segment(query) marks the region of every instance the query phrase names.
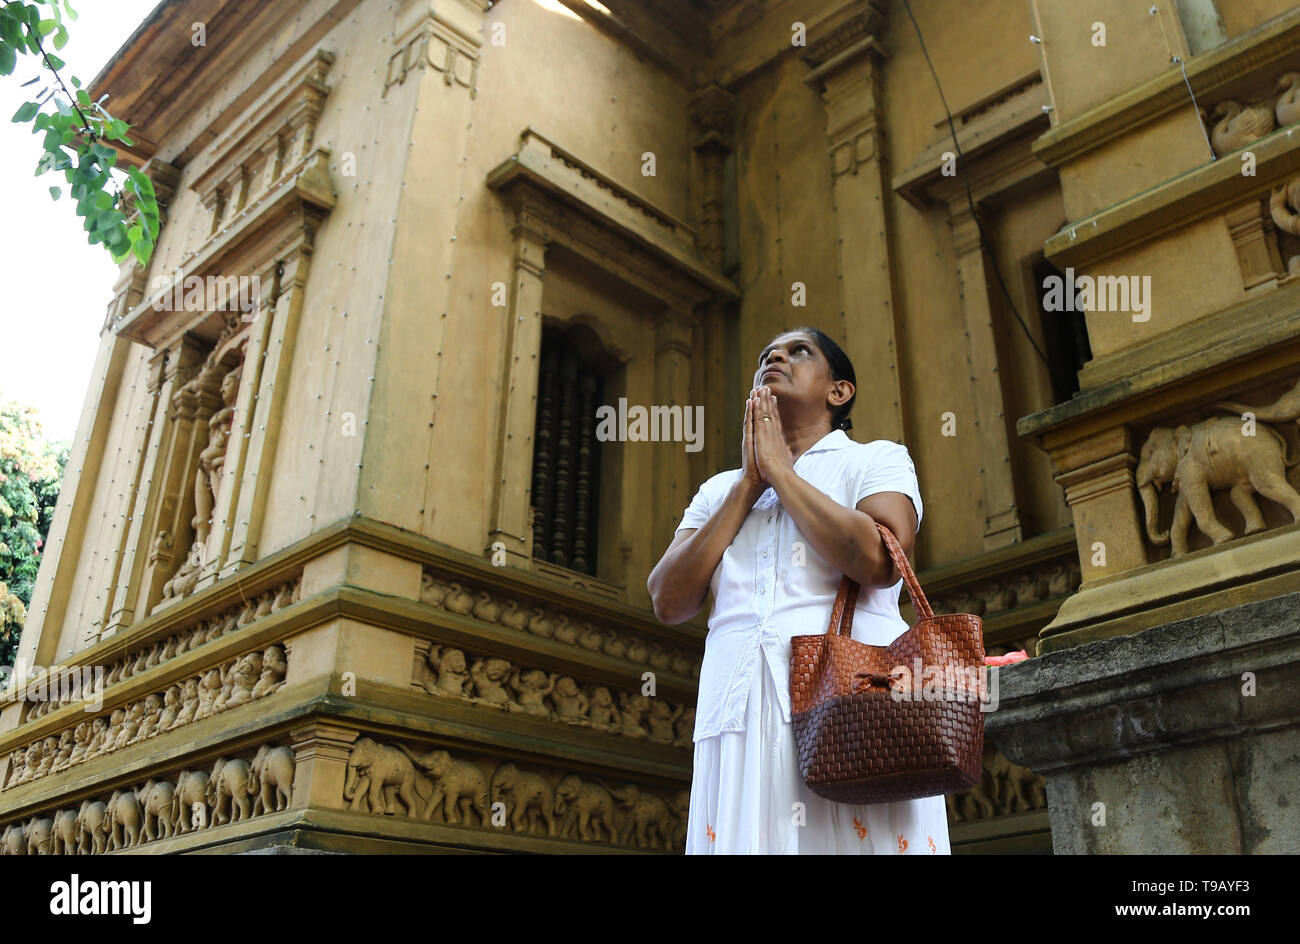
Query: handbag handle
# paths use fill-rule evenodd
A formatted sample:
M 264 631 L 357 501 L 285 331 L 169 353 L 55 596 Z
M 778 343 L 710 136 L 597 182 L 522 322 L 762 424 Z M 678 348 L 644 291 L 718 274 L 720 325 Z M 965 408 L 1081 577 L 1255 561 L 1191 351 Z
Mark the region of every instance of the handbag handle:
M 909 597 L 919 617 L 930 618 L 934 615 L 904 552 L 891 530 L 877 520 L 875 523 L 884 544 L 907 586 Z M 860 585 L 845 574 L 842 579 L 836 598 L 827 632 L 850 636 L 853 617 Z

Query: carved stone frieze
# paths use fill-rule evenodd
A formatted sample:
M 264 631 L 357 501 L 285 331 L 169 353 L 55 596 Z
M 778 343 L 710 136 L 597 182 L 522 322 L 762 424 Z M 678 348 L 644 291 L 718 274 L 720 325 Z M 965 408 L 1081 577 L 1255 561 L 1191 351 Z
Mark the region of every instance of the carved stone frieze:
M 589 727 L 601 732 L 688 748 L 693 745 L 694 705 L 670 703 L 638 692 L 612 691 L 609 687 L 580 682 L 571 676 L 536 668 L 525 668 L 503 658 L 468 653 L 463 649 L 420 641 L 417 646 L 413 687 L 435 696 L 452 697 L 499 710 L 519 713 L 558 723 Z
M 1038 810 L 1047 810 L 1044 779 L 1028 768 L 1011 762 L 986 740 L 984 748 L 980 781 L 965 792 L 944 795 L 950 823 L 958 823 Z
M 25 820 L 7 823 L 0 837 L 0 854 L 89 855 L 132 849 L 147 843 L 221 826 L 289 808 L 297 760 L 289 747 L 263 743 L 251 757 L 225 756 L 216 759 L 211 768 L 188 767 L 173 775 L 154 777 L 134 787 L 126 787 L 82 801 L 80 805 L 37 814 Z
M 656 642 L 650 642 L 613 628 L 598 626 L 588 620 L 574 622 L 564 613 L 537 606 L 521 605 L 517 599 L 500 597 L 496 591 L 487 587 L 468 587 L 456 581 L 443 582 L 427 571 L 422 576 L 421 601 L 459 615 L 465 615 L 527 633 L 623 659 L 633 664 L 698 679 L 702 661 L 692 653 Z
M 104 682 L 105 690 L 117 683 L 155 667 L 294 603 L 301 598 L 301 578 L 295 579 L 175 633 L 146 647 L 128 653 L 114 662 L 105 673 Z M 59 691 L 56 697 L 29 703 L 23 723 L 33 721 L 76 700 Z
M 4 790 L 34 781 L 212 715 L 272 694 L 284 685 L 289 661 L 284 647 L 274 643 L 262 649 L 247 652 L 166 688 L 62 730 L 12 751 Z
M 683 851 L 690 790 L 651 789 L 635 783 L 610 784 L 594 776 L 518 764 L 496 758 L 467 756 L 441 749 L 414 749 L 404 743 L 361 737 L 352 746 L 341 797 L 352 810 L 478 829 L 504 829 L 540 837 L 566 839 L 654 850 Z

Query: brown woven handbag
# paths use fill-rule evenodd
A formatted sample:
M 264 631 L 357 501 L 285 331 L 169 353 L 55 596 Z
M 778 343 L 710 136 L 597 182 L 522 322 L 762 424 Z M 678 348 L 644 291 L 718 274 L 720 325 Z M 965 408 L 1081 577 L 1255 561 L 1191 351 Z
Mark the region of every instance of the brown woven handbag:
M 841 803 L 876 804 L 963 791 L 979 782 L 983 747 L 983 717 L 980 700 L 984 669 L 982 622 L 978 614 L 933 614 L 903 550 L 888 527 L 875 522 L 903 580 L 919 617 L 918 622 L 887 646 L 875 646 L 852 640 L 850 633 L 860 584 L 845 575 L 838 591 L 827 633 L 792 637 L 790 683 L 792 719 L 800 772 L 808 787 L 819 796 Z

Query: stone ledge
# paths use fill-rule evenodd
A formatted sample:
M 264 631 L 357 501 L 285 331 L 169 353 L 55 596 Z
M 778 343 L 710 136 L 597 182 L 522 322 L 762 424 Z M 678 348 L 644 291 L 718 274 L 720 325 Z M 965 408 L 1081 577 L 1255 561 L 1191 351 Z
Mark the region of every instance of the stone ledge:
M 1137 634 L 1094 642 L 1052 653 L 999 670 L 999 708 L 985 719 L 985 732 L 1008 757 L 1040 773 L 1180 745 L 1233 737 L 1259 729 L 1300 725 L 1300 704 L 1285 695 L 1300 687 L 1300 593 L 1293 593 L 1153 627 Z M 1259 695 L 1242 695 L 1242 672 L 1255 672 Z M 1268 685 L 1257 677 L 1268 673 Z

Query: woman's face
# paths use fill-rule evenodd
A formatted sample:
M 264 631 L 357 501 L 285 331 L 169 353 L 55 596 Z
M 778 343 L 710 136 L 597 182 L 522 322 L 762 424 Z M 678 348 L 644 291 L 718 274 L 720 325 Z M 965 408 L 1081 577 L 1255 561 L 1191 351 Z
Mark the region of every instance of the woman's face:
M 779 335 L 761 352 L 754 377 L 753 387 L 766 386 L 777 394 L 783 418 L 792 415 L 786 411 L 792 408 L 798 413 L 825 411 L 846 401 L 852 394 L 852 385 L 846 381 L 836 382 L 832 378 L 829 364 L 811 336 L 804 332 L 795 331 Z M 835 392 L 840 384 L 848 391 L 841 396 Z

